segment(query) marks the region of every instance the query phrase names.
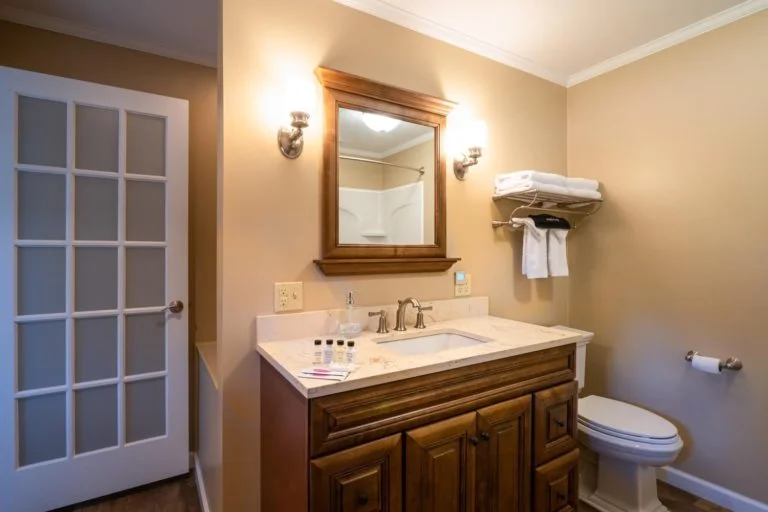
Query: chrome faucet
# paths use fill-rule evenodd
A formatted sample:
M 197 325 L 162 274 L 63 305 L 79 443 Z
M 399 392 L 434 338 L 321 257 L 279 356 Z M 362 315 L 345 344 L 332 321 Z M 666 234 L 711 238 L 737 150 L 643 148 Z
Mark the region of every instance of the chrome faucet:
M 394 329 L 396 331 L 406 331 L 405 322 L 405 312 L 406 308 L 410 303 L 414 308 L 421 309 L 420 302 L 414 298 L 410 297 L 403 300 L 398 300 L 398 307 L 396 315 L 396 325 Z

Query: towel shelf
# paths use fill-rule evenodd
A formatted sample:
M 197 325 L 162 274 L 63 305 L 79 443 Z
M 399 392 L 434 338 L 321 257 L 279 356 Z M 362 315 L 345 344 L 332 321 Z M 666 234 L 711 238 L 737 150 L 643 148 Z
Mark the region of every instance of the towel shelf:
M 594 214 L 601 208 L 603 203 L 603 199 L 594 199 L 544 192 L 532 188 L 532 190 L 492 196 L 494 201 L 507 200 L 526 203 L 515 208 L 507 221 L 492 221 L 492 228 L 507 226 L 513 229 L 521 228 L 511 219 L 518 217 L 517 213 L 522 210 L 545 212 L 552 214 L 586 216 Z M 576 228 L 576 224 L 572 222 L 573 228 Z

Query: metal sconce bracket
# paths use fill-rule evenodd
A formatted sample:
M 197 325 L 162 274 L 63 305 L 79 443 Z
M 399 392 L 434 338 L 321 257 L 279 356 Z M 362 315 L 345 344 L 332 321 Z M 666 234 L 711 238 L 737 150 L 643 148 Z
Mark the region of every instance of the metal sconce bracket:
M 279 147 L 282 154 L 289 159 L 295 159 L 300 156 L 303 150 L 304 141 L 303 136 L 303 129 L 308 127 L 309 114 L 304 112 L 291 112 L 292 121 L 291 128 L 283 127 L 279 129 L 277 138 Z
M 468 154 L 464 155 L 462 160 L 454 160 L 454 172 L 457 179 L 461 180 L 465 180 L 469 170 L 469 167 L 476 165 L 478 163 L 478 159 L 482 156 L 482 147 L 470 147 L 468 150 Z

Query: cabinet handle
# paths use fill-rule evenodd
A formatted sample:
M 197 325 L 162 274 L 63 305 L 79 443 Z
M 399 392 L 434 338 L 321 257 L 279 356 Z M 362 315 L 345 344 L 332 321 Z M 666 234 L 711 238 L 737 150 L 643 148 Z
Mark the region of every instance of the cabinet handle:
M 470 438 L 469 436 L 469 440 L 473 445 L 477 445 L 479 443 L 479 439 L 475 436 L 471 436 Z
M 365 493 L 361 493 L 363 494 L 358 495 L 357 501 L 360 506 L 365 505 L 368 503 L 369 499 L 368 495 Z
M 566 495 L 563 494 L 558 492 L 557 494 L 556 492 L 556 496 L 558 500 L 559 501 L 563 501 L 566 499 Z
M 562 428 L 566 425 L 565 424 L 562 420 L 556 419 L 554 421 L 557 426 L 561 428 Z
M 490 440 L 491 437 L 489 433 L 487 432 L 482 432 L 481 434 L 481 438 L 486 441 Z

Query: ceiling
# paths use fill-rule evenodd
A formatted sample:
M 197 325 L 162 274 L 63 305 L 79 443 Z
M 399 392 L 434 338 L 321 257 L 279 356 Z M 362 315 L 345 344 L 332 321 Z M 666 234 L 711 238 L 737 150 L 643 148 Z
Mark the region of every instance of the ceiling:
M 617 68 L 768 7 L 768 0 L 334 0 L 340 3 L 560 84 L 572 85 Z M 211 66 L 217 64 L 218 26 L 218 0 L 0 0 L 0 18 L 25 24 Z
M 361 112 L 344 108 L 339 108 L 339 145 L 343 153 L 353 155 L 370 158 L 382 159 L 414 146 L 434 139 L 434 128 L 403 121 L 389 132 L 373 132 L 363 121 Z
M 768 0 L 445 0 L 334 0 L 340 3 L 390 21 L 563 85 L 572 85 L 616 68 L 768 7 Z

